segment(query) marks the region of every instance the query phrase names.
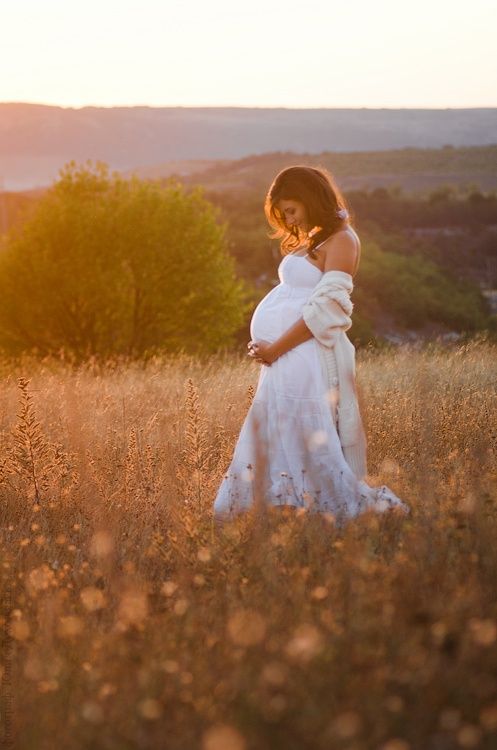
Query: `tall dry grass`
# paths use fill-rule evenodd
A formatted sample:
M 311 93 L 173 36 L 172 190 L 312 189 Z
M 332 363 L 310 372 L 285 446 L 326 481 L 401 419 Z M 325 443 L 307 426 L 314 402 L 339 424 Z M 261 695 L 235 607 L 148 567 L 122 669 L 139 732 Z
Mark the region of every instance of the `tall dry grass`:
M 0 362 L 0 555 L 2 636 L 0 710 L 4 748 L 167 748 L 173 750 L 271 750 L 278 749 L 417 750 L 497 747 L 497 430 L 496 347 L 480 340 L 461 346 L 358 353 L 358 383 L 369 444 L 370 483 L 386 483 L 413 508 L 411 517 L 365 515 L 337 530 L 331 517 L 247 513 L 218 531 L 213 524 L 211 506 L 257 383 L 258 365 L 243 359 L 221 357 L 202 362 L 186 357 L 155 359 L 145 365 L 116 362 L 69 367 L 61 361 Z

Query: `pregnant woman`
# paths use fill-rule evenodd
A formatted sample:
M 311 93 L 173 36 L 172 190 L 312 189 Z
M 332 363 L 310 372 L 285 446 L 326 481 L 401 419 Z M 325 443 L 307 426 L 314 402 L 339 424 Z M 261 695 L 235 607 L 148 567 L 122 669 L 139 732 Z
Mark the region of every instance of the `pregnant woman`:
M 344 199 L 327 170 L 304 166 L 293 166 L 279 172 L 269 189 L 264 207 L 268 222 L 276 231 L 272 239 L 281 238 L 282 259 L 278 269 L 280 283 L 270 291 L 258 305 L 251 320 L 249 355 L 262 364 L 255 395 L 241 429 L 232 459 L 214 501 L 214 515 L 219 520 L 225 520 L 252 507 L 257 486 L 265 502 L 274 506 L 304 508 L 311 512 L 331 512 L 339 525 L 371 508 L 379 512 L 396 509 L 407 514 L 411 509 L 385 485 L 372 487 L 366 483 L 366 439 L 359 410 L 355 377 L 355 349 L 345 332 L 351 325 L 353 277 L 357 272 L 360 256 L 360 242 L 350 223 Z

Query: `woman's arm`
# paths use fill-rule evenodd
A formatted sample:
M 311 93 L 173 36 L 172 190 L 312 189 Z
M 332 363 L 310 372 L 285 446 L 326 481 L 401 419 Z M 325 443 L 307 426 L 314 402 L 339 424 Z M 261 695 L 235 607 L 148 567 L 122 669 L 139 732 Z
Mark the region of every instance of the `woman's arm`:
M 305 323 L 303 318 L 301 318 L 284 332 L 280 338 L 269 346 L 269 354 L 276 359 L 289 351 L 298 345 L 314 337 L 312 333 Z M 266 354 L 268 353 L 266 349 Z
M 249 350 L 255 349 L 254 358 L 267 364 L 271 364 L 283 354 L 289 351 L 298 345 L 308 340 L 314 336 L 305 323 L 303 318 L 301 318 L 283 333 L 281 337 L 272 343 L 262 341 L 248 343 Z

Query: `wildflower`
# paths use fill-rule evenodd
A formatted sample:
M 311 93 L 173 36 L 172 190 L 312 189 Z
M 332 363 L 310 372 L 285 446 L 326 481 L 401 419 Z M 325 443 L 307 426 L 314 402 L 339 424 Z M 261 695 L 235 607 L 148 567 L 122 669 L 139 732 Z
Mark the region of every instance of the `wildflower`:
M 83 621 L 79 618 L 75 616 L 70 615 L 60 618 L 57 631 L 59 636 L 64 637 L 70 638 L 79 635 L 83 630 Z
M 89 611 L 95 611 L 104 607 L 106 602 L 105 597 L 102 591 L 96 587 L 90 586 L 82 589 L 80 596 L 84 607 Z
M 90 547 L 92 556 L 99 558 L 105 557 L 111 553 L 114 547 L 112 536 L 106 530 L 102 530 L 95 533 L 92 538 Z
M 287 644 L 285 650 L 288 656 L 295 661 L 300 661 L 305 663 L 321 652 L 324 646 L 324 639 L 318 628 L 311 624 L 302 624 L 296 628 L 293 636 Z
M 30 632 L 29 624 L 23 619 L 19 619 L 11 622 L 9 629 L 9 633 L 12 638 L 18 641 L 23 641 L 29 638 Z
M 140 623 L 144 620 L 148 613 L 148 605 L 146 593 L 138 590 L 129 590 L 122 596 L 119 607 L 119 618 L 120 622 L 126 625 L 135 625 Z
M 357 712 L 350 710 L 342 713 L 335 717 L 330 727 L 331 731 L 342 740 L 348 740 L 355 736 L 359 731 L 361 727 L 361 717 Z
M 481 646 L 488 646 L 493 645 L 497 637 L 497 626 L 494 620 L 490 619 L 483 619 L 471 618 L 469 622 L 469 627 L 471 631 L 474 642 Z
M 229 636 L 233 643 L 239 646 L 249 646 L 257 644 L 263 641 L 266 633 L 266 623 L 264 618 L 256 611 L 249 609 L 240 609 L 233 614 L 229 619 L 227 627 Z
M 209 728 L 204 734 L 202 740 L 201 750 L 246 750 L 247 745 L 244 738 L 236 728 L 226 724 L 218 724 Z
M 176 615 L 181 616 L 185 614 L 189 606 L 189 601 L 183 598 L 182 599 L 178 599 L 178 600 L 174 605 L 173 610 Z
M 324 599 L 328 596 L 328 592 L 329 593 L 327 588 L 323 586 L 317 586 L 312 590 L 311 594 L 311 598 L 312 598 L 319 601 Z
M 211 559 L 211 553 L 209 548 L 207 547 L 200 547 L 197 553 L 197 557 L 200 562 L 209 562 Z
M 150 698 L 146 698 L 138 703 L 138 711 L 142 717 L 148 720 L 155 720 L 161 717 L 163 710 L 161 704 L 157 700 Z
M 93 701 L 88 701 L 82 704 L 81 713 L 82 717 L 88 722 L 92 724 L 100 724 L 104 719 L 104 713 L 102 707 L 97 703 Z
M 168 597 L 173 595 L 177 589 L 178 588 L 178 584 L 172 580 L 168 580 L 163 583 L 161 590 L 164 595 Z

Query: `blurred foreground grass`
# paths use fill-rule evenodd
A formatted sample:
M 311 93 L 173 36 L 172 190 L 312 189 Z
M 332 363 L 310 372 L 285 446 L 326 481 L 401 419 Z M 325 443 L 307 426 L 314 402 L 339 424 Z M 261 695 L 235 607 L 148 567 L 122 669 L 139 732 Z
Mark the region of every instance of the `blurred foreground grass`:
M 349 750 L 417 750 L 497 747 L 497 347 L 481 340 L 458 346 L 357 353 L 358 382 L 369 445 L 370 484 L 386 483 L 413 508 L 411 518 L 364 515 L 338 531 L 331 517 L 271 513 L 262 517 L 247 513 L 216 534 L 210 509 L 257 382 L 258 365 L 242 358 L 157 358 L 144 364 L 90 362 L 75 369 L 54 360 L 0 362 L 0 574 L 2 746 L 26 748 L 167 748 L 171 750 L 295 750 L 341 748 Z

